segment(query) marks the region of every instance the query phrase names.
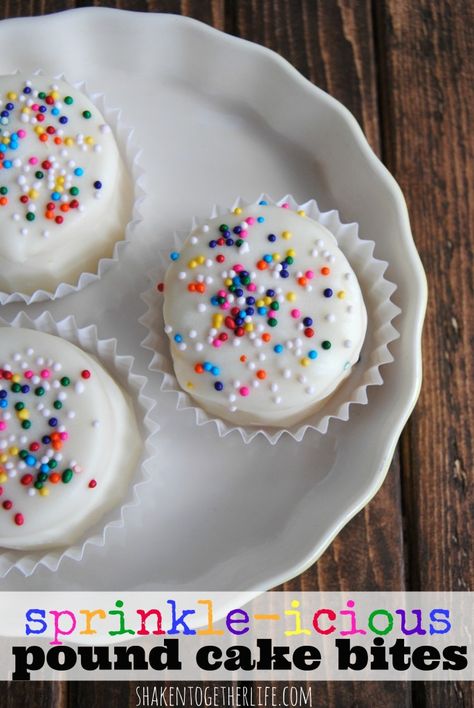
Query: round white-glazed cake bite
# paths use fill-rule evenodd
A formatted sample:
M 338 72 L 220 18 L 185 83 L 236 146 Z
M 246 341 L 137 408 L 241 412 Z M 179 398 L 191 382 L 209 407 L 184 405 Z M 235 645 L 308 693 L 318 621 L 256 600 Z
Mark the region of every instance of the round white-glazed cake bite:
M 323 406 L 325 401 L 348 375 L 358 359 L 366 332 L 367 314 L 357 278 L 333 235 L 323 226 L 300 211 L 292 211 L 287 203 L 277 207 L 263 200 L 249 206 L 236 208 L 226 216 L 213 218 L 192 230 L 180 252 L 172 252 L 164 284 L 164 319 L 176 376 L 181 387 L 207 412 L 239 425 L 288 427 L 299 422 Z
M 64 339 L 34 330 L 3 326 L 0 330 L 0 547 L 29 550 L 63 546 L 75 542 L 93 524 L 122 499 L 131 481 L 142 447 L 135 417 L 128 398 L 102 366 L 90 355 Z
M 75 284 L 82 272 L 96 272 L 99 258 L 112 256 L 115 242 L 122 239 L 130 216 L 133 198 L 131 185 L 112 131 L 97 107 L 81 92 L 64 81 L 40 75 L 19 74 L 0 76 L 0 290 L 7 293 L 18 292 L 30 295 L 37 289 L 52 291 L 61 283 Z

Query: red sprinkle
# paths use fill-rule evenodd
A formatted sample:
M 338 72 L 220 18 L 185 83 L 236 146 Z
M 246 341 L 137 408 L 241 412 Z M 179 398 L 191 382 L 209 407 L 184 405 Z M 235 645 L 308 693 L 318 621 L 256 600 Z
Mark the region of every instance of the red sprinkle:
M 92 479 L 89 483 L 89 488 L 95 488 L 97 485 L 97 481 L 94 479 Z
M 156 287 L 159 292 L 163 292 L 164 290 L 164 283 L 158 283 Z
M 9 510 L 12 508 L 13 504 L 10 500 L 5 500 L 2 505 L 4 509 Z
M 91 376 L 91 372 L 88 370 L 83 370 L 81 373 L 81 377 L 84 379 L 89 379 Z
M 24 523 L 24 517 L 21 513 L 17 513 L 14 518 L 15 524 L 19 526 L 23 525 Z
M 24 474 L 21 479 L 21 484 L 25 486 L 26 486 L 30 485 L 33 480 L 33 478 L 32 474 L 26 473 L 28 474 Z

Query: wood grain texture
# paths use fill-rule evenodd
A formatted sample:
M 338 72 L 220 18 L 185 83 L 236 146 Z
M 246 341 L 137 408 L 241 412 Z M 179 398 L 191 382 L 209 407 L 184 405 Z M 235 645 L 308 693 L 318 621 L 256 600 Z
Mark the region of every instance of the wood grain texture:
M 92 5 L 184 14 L 277 51 L 307 77 L 344 103 L 359 120 L 370 143 L 399 181 L 408 202 L 415 239 L 430 279 L 431 296 L 424 336 L 424 383 L 420 401 L 402 436 L 401 443 L 383 487 L 371 503 L 349 523 L 316 565 L 281 588 L 292 590 L 330 590 L 471 589 L 473 574 L 472 540 L 473 535 L 472 456 L 474 318 L 471 307 L 473 295 L 474 140 L 469 118 L 474 106 L 474 6 L 467 0 L 305 0 L 58 0 L 3 0 L 0 4 L 0 18 L 38 14 Z M 466 684 L 428 683 L 344 683 L 314 684 L 313 707 L 400 708 L 404 706 L 452 708 L 473 706 L 472 686 Z M 0 695 L 0 706 L 54 706 L 72 708 L 79 706 L 135 706 L 135 684 L 90 683 L 15 684 Z
M 474 136 L 469 126 L 474 102 L 474 6 L 469 2 L 388 0 L 377 5 L 376 15 L 383 94 L 384 160 L 399 182 L 406 196 L 416 242 L 429 277 L 431 293 L 424 334 L 424 381 L 420 399 L 403 436 L 401 450 L 403 497 L 407 523 L 408 576 L 411 589 L 426 590 L 472 590 L 473 568 L 472 546 L 474 509 L 472 488 L 473 366 L 474 317 L 472 313 L 473 284 L 474 166 Z M 467 706 L 472 704 L 472 685 L 451 683 L 428 684 L 418 687 L 417 697 L 423 705 Z

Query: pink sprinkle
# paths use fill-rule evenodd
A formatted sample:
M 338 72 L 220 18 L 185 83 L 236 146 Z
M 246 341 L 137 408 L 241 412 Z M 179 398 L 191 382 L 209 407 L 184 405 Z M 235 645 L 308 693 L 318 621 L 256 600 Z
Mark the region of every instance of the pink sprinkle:
M 7 426 L 6 427 L 6 422 L 2 421 L 0 421 L 0 430 L 5 430 Z
M 27 370 L 24 374 L 25 378 L 27 379 L 31 379 L 33 377 L 34 373 L 33 371 L 29 370 Z
M 250 391 L 248 387 L 244 386 L 240 388 L 240 395 L 245 397 L 249 395 Z
M 247 224 L 252 225 L 255 223 L 255 218 L 253 217 L 249 217 L 245 219 L 245 220 Z
M 17 131 L 17 134 L 20 139 L 22 139 L 26 137 L 26 131 L 22 129 Z
M 67 432 L 61 432 L 60 434 L 60 438 L 63 442 L 64 441 L 68 440 L 68 436 L 69 437 Z
M 219 348 L 221 347 L 223 342 L 219 339 L 218 338 L 213 340 L 213 345 L 215 348 Z
M 308 270 L 307 272 L 306 270 L 305 276 L 310 280 L 314 278 L 314 272 L 310 270 Z
M 48 369 L 44 369 L 40 372 L 40 376 L 43 378 L 49 378 L 50 376 L 50 370 Z
M 250 283 L 247 287 L 248 291 L 253 292 L 255 292 L 257 288 L 255 283 Z
M 237 273 L 241 272 L 244 268 L 243 265 L 239 264 L 237 264 L 233 266 L 233 270 Z
M 285 203 L 280 206 L 283 208 L 288 209 L 290 205 L 288 204 L 290 203 Z
M 29 160 L 29 164 L 34 165 L 38 164 L 38 158 L 36 157 L 31 157 Z
M 35 103 L 31 107 L 33 111 L 38 111 L 39 109 L 39 105 Z
M 276 311 L 272 310 L 270 310 L 268 315 L 270 318 L 275 317 L 276 317 Z
M 230 306 L 230 303 L 228 302 L 226 302 L 221 304 L 221 309 L 226 310 L 228 310 Z
M 297 317 L 298 319 L 301 315 L 301 313 L 299 309 L 294 309 L 292 310 L 291 311 L 291 316 L 296 319 Z
M 227 294 L 225 290 L 219 290 L 218 292 L 218 296 L 221 297 L 226 297 Z

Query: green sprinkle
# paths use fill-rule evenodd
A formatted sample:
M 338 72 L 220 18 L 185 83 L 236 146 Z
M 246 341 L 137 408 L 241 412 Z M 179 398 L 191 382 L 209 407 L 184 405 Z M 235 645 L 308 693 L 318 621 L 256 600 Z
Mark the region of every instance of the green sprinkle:
M 15 410 L 20 411 L 24 409 L 25 408 L 25 404 L 21 402 L 19 402 L 15 404 Z
M 92 116 L 91 112 L 87 110 L 85 110 L 84 112 L 83 110 L 82 116 L 87 120 L 91 118 Z
M 38 472 L 37 478 L 39 482 L 45 482 L 48 478 L 48 474 L 44 472 L 40 472 L 39 474 Z
M 270 308 L 271 310 L 278 311 L 280 306 L 278 302 L 275 301 L 271 303 Z
M 39 490 L 43 488 L 43 482 L 39 481 L 37 481 L 34 483 L 34 487 Z
M 73 196 L 77 196 L 78 195 L 80 190 L 76 187 L 72 187 L 70 190 L 70 194 Z
M 54 401 L 53 405 L 56 410 L 60 410 L 62 407 L 62 402 L 58 400 Z
M 35 389 L 35 395 L 38 396 L 43 396 L 45 392 L 45 389 L 41 386 L 40 386 Z
M 66 96 L 64 100 L 64 102 L 68 105 L 72 105 L 74 102 L 73 98 L 70 96 Z
M 35 173 L 35 177 L 40 180 L 44 178 L 44 173 L 42 171 L 38 171 Z
M 19 454 L 20 459 L 25 459 L 29 454 L 29 452 L 28 451 L 23 449 L 23 450 L 20 451 Z
M 0 186 L 0 194 L 3 195 L 7 195 L 8 193 L 8 188 L 6 186 L 2 186 L 1 188 Z
M 63 377 L 60 380 L 61 385 L 65 387 L 69 386 L 71 382 L 69 377 L 65 377 L 67 376 Z
M 67 468 L 62 474 L 62 482 L 65 483 L 65 484 L 70 482 L 73 476 L 73 471 L 69 468 Z
M 57 461 L 53 459 L 51 459 L 48 463 L 49 468 L 51 469 L 55 469 L 57 466 Z
M 14 393 L 19 393 L 21 390 L 21 385 L 17 383 L 13 383 L 11 387 L 11 391 Z
M 35 214 L 32 212 L 28 212 L 26 215 L 26 219 L 31 222 L 35 220 Z
M 269 318 L 268 321 L 269 326 L 274 327 L 278 324 L 278 320 L 275 318 Z
M 321 345 L 323 349 L 328 350 L 331 348 L 331 342 L 327 340 L 324 340 Z
M 30 420 L 24 420 L 22 423 L 22 428 L 24 429 L 28 429 L 30 428 L 32 424 Z

